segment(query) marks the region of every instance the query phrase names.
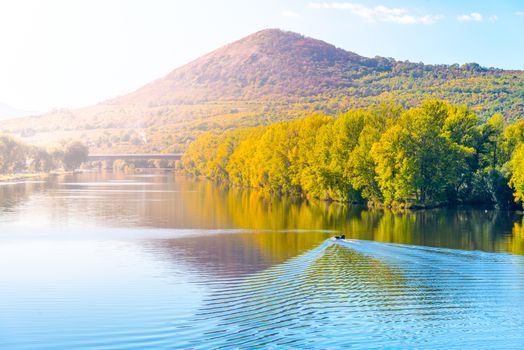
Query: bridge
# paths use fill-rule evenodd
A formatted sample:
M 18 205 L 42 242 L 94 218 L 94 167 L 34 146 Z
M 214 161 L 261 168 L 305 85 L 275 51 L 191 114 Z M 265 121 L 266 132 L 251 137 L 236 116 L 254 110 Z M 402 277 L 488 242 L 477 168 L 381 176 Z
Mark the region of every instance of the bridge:
M 94 161 L 104 161 L 127 160 L 131 161 L 134 160 L 180 160 L 183 154 L 181 153 L 170 153 L 166 154 L 89 154 L 87 158 L 87 162 Z

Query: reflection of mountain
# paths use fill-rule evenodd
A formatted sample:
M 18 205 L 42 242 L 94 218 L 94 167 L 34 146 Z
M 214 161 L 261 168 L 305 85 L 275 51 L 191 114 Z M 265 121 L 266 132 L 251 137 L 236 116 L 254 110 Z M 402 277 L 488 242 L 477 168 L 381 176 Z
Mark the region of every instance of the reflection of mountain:
M 156 249 L 160 248 L 165 254 L 172 255 L 174 261 L 183 260 L 187 263 L 200 275 L 220 277 L 238 277 L 255 273 L 263 270 L 275 264 L 279 264 L 304 252 L 316 246 L 330 235 L 322 232 L 302 232 L 254 231 L 239 233 L 225 233 L 213 235 L 189 237 L 156 241 L 150 242 Z

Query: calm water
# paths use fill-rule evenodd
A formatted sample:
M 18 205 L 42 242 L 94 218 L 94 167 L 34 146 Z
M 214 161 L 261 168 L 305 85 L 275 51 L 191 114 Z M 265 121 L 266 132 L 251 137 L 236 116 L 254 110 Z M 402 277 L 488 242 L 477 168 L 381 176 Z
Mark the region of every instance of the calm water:
M 480 210 L 435 210 L 404 214 L 264 197 L 258 193 L 224 189 L 207 182 L 166 175 L 85 174 L 34 182 L 0 185 L 0 349 L 84 349 L 239 348 L 423 348 L 524 349 L 524 231 L 521 214 Z M 328 238 L 343 231 L 351 240 L 345 242 L 333 241 Z

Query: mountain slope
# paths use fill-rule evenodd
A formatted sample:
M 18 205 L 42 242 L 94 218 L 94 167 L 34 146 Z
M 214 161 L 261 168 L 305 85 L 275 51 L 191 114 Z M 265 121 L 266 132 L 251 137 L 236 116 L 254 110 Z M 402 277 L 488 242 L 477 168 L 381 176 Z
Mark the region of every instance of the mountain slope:
M 0 130 L 31 137 L 30 141 L 45 142 L 68 138 L 82 138 L 96 151 L 142 152 L 153 151 L 181 151 L 199 134 L 206 131 L 218 132 L 230 128 L 253 126 L 300 117 L 313 112 L 321 112 L 334 115 L 352 108 L 365 107 L 382 102 L 395 102 L 410 108 L 429 98 L 446 100 L 454 104 L 467 104 L 484 119 L 495 113 L 502 113 L 507 120 L 516 120 L 524 116 L 524 72 L 485 68 L 473 63 L 461 65 L 428 65 L 380 57 L 366 58 L 324 42 L 297 34 L 276 29 L 268 29 L 253 34 L 216 50 L 127 95 L 118 97 L 88 108 L 73 110 L 56 110 L 49 114 L 6 121 L 0 125 Z
M 272 29 L 258 32 L 210 53 L 172 72 L 166 76 L 126 96 L 111 101 L 118 104 L 167 104 L 216 100 L 254 99 L 289 96 L 296 97 L 316 95 L 326 91 L 348 87 L 354 79 L 359 77 L 367 67 L 376 65 L 375 61 L 335 47 L 322 41 L 304 37 L 299 34 Z

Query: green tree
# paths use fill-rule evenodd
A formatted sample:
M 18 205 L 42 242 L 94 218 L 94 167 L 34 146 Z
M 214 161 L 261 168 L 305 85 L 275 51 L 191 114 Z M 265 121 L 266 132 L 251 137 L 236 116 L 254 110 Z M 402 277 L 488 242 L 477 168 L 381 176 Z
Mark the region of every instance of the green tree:
M 311 197 L 330 200 L 353 201 L 360 199 L 359 195 L 353 188 L 350 180 L 347 175 L 346 169 L 349 155 L 356 145 L 358 138 L 367 116 L 367 112 L 363 110 L 355 110 L 340 115 L 334 122 L 326 123 L 318 131 L 312 130 L 316 137 L 311 139 L 315 144 L 303 149 L 303 153 L 309 157 L 310 166 L 305 173 L 302 179 L 302 183 L 307 192 L 311 193 Z
M 258 146 L 257 143 L 265 132 L 265 128 L 256 128 L 254 129 L 247 129 L 247 133 L 245 138 L 239 142 L 238 146 L 231 155 L 226 166 L 226 170 L 228 174 L 229 181 L 233 184 L 238 186 L 255 187 L 256 185 L 256 165 L 252 160 Z
M 361 196 L 371 202 L 380 202 L 383 198 L 377 182 L 376 166 L 371 154 L 371 150 L 374 144 L 378 142 L 388 127 L 394 125 L 397 121 L 401 114 L 403 109 L 400 105 L 390 104 L 379 104 L 381 105 L 369 109 L 362 128 L 358 137 L 358 142 L 349 155 L 346 171 L 346 175 L 351 181 L 353 188 L 361 193 Z
M 73 141 L 66 146 L 64 153 L 64 165 L 67 170 L 73 170 L 79 167 L 82 163 L 86 161 L 89 153 L 88 147 L 81 142 L 77 141 Z
M 372 148 L 372 155 L 377 165 L 377 181 L 387 203 L 395 202 L 429 204 L 436 204 L 446 201 L 449 190 L 456 187 L 467 168 L 464 158 L 474 150 L 453 142 L 444 126 L 448 115 L 448 104 L 441 101 L 425 101 L 420 108 L 410 110 L 403 113 L 398 124 L 390 128 Z
M 514 196 L 516 202 L 524 202 L 524 144 L 520 144 L 516 149 L 509 163 L 509 165 L 511 172 L 511 177 L 509 182 L 510 186 L 514 189 Z
M 203 134 L 188 147 L 182 163 L 188 172 L 241 186 L 259 188 L 278 193 L 291 193 L 325 200 L 382 202 L 389 206 L 398 203 L 424 205 L 435 205 L 454 202 L 479 202 L 507 206 L 509 169 L 518 168 L 514 161 L 512 167 L 505 165 L 520 143 L 524 142 L 524 123 L 505 128 L 501 115 L 494 115 L 486 124 L 481 124 L 476 114 L 465 106 L 455 106 L 443 101 L 427 100 L 420 107 L 407 110 L 396 104 L 381 104 L 371 108 L 351 110 L 334 118 L 317 113 L 302 119 L 246 129 L 240 129 L 220 134 Z M 517 189 L 518 179 L 514 178 L 513 184 Z
M 17 173 L 26 170 L 27 164 L 27 158 L 29 151 L 29 147 L 24 144 L 13 137 L 8 135 L 0 135 L 0 173 L 6 174 L 7 173 Z
M 504 120 L 501 114 L 495 114 L 484 124 L 480 127 L 480 140 L 477 148 L 479 156 L 479 163 L 481 168 L 490 167 L 495 170 L 498 166 L 503 164 L 504 159 L 502 155 L 501 145 L 503 140 L 504 126 Z
M 513 153 L 519 145 L 519 144 L 524 143 L 524 121 L 519 121 L 509 126 L 504 130 L 503 145 L 501 151 L 503 157 L 502 161 L 505 162 L 509 161 Z

